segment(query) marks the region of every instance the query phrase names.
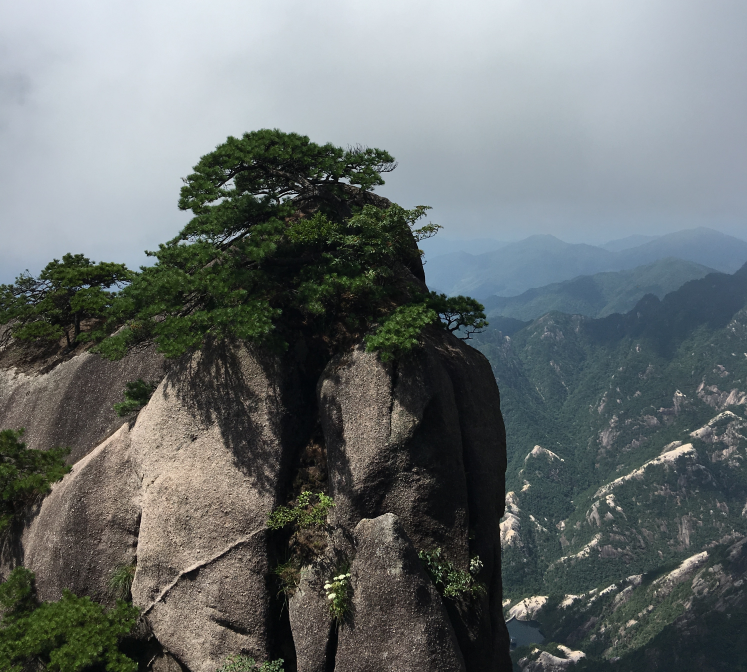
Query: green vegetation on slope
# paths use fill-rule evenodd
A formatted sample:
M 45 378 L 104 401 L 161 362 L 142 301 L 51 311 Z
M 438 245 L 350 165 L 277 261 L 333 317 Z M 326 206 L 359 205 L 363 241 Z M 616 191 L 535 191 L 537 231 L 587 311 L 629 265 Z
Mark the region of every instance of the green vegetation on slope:
M 664 574 L 701 551 L 730 544 L 747 534 L 747 421 L 747 267 L 732 276 L 715 274 L 687 284 L 661 301 L 647 296 L 630 313 L 597 320 L 557 313 L 546 315 L 508 338 L 491 330 L 480 336 L 478 346 L 491 361 L 500 386 L 509 447 L 507 515 L 501 527 L 504 538 L 504 591 L 513 604 L 528 595 L 551 595 L 548 605 L 537 617 L 547 638 L 579 648 L 594 660 L 621 658 L 630 669 L 654 639 L 662 652 L 673 645 L 680 627 L 697 613 L 718 620 L 713 604 L 694 600 L 693 575 L 659 603 L 640 592 L 655 573 Z M 611 611 L 603 611 L 607 598 L 591 599 L 611 584 L 610 600 L 630 588 Z M 557 606 L 571 595 L 584 596 L 574 608 Z M 620 606 L 631 592 L 648 603 Z M 643 588 L 628 582 L 638 576 L 644 577 Z M 737 597 L 734 614 L 746 604 Z
M 65 447 L 44 451 L 29 449 L 20 441 L 24 430 L 0 430 L 0 533 L 6 530 L 14 519 L 30 504 L 40 499 L 50 491 L 51 484 L 61 479 L 70 469 L 63 460 L 71 451 Z
M 81 672 L 97 667 L 108 672 L 136 672 L 138 665 L 120 650 L 121 639 L 132 631 L 139 613 L 138 609 L 123 601 L 118 601 L 116 607 L 109 611 L 86 597 L 78 597 L 66 590 L 59 601 L 39 603 L 36 598 L 33 573 L 21 567 L 13 570 L 6 581 L 0 585 L 0 604 L 3 614 L 0 624 L 0 669 L 9 672 L 21 672 L 32 669 L 45 669 L 58 672 Z

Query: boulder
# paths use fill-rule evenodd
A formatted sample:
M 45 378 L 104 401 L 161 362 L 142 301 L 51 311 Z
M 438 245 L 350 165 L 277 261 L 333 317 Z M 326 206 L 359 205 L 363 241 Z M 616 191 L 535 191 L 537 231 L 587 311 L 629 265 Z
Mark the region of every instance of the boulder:
M 318 384 L 318 405 L 326 443 L 331 493 L 336 501 L 332 522 L 351 531 L 363 518 L 376 518 L 386 513 L 395 513 L 417 550 L 443 549 L 444 556 L 466 571 L 470 558 L 478 554 L 484 566 L 478 578 L 488 587 L 479 605 L 450 602 L 449 611 L 468 670 L 510 669 L 508 635 L 503 621 L 499 521 L 504 511 L 506 454 L 505 435 L 497 386 L 489 363 L 483 355 L 445 331 L 434 329 L 424 338 L 424 346 L 395 363 L 383 363 L 376 354 L 367 352 L 362 344 L 330 361 Z
M 164 361 L 153 345 L 135 350 L 119 361 L 113 363 L 87 351 L 58 364 L 46 373 L 24 372 L 16 368 L 0 368 L 0 429 L 26 429 L 24 440 L 29 448 L 46 450 L 55 447 L 70 447 L 72 451 L 68 461 L 72 464 L 81 459 L 121 426 L 124 420 L 113 411 L 113 404 L 122 402 L 126 383 L 141 378 L 147 381 L 159 382 L 164 377 Z
M 339 627 L 338 644 L 334 668 L 336 672 L 398 672 L 402 670 L 413 672 L 464 672 L 465 664 L 449 619 L 439 594 L 424 571 L 415 549 L 396 516 L 390 513 L 372 520 L 364 518 L 355 528 L 356 554 L 350 569 L 353 593 L 350 615 Z
M 135 468 L 141 483 L 142 518 L 138 543 L 137 570 L 132 590 L 134 603 L 141 608 L 160 644 L 178 661 L 194 672 L 212 671 L 228 656 L 243 651 L 262 661 L 273 657 L 278 619 L 273 610 L 277 598 L 269 580 L 272 567 L 272 554 L 266 523 L 269 512 L 284 501 L 294 460 L 308 431 L 309 403 L 305 403 L 300 382 L 279 358 L 258 355 L 247 347 L 216 346 L 199 352 L 174 366 L 140 414 L 131 434 Z
M 135 561 L 140 517 L 139 496 L 140 483 L 131 464 L 129 428 L 125 424 L 111 437 L 74 465 L 71 473 L 52 487 L 52 491 L 44 500 L 39 512 L 23 535 L 22 542 L 25 566 L 36 573 L 36 584 L 39 598 L 48 602 L 60 599 L 64 588 L 78 595 L 86 595 L 98 602 L 113 605 L 115 600 L 109 587 L 111 576 L 117 568 L 131 564 Z

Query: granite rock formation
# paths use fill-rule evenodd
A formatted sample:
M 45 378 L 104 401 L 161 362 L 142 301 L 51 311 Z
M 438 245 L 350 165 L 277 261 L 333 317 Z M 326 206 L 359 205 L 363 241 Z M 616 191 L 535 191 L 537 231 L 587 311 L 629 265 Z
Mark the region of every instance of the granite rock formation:
M 151 669 L 213 672 L 227 656 L 240 652 L 262 660 L 285 658 L 285 669 L 305 672 L 383 670 L 503 671 L 511 670 L 501 600 L 499 520 L 504 506 L 505 438 L 497 388 L 489 363 L 481 354 L 447 332 L 432 329 L 419 350 L 395 363 L 383 363 L 360 343 L 333 358 L 322 370 L 308 363 L 304 346 L 277 356 L 242 344 L 211 346 L 171 364 L 165 374 L 160 358 L 149 350 L 112 365 L 84 353 L 43 374 L 0 370 L 0 419 L 5 427 L 26 426 L 32 448 L 71 445 L 74 467 L 31 516 L 19 539 L 16 559 L 35 572 L 41 599 L 57 599 L 64 587 L 102 602 L 113 600 L 106 589 L 112 572 L 122 564 L 136 563 L 132 596 L 150 633 Z M 305 558 L 298 586 L 290 598 L 279 595 L 271 572 L 289 553 L 287 538 L 266 528 L 269 512 L 294 498 L 302 481 L 311 473 L 336 502 L 314 559 Z M 477 554 L 484 565 L 477 577 L 486 587 L 482 597 L 443 598 L 418 561 L 417 551 L 437 549 L 463 570 Z M 145 409 L 125 424 L 110 410 L 128 379 L 163 379 Z M 353 597 L 350 615 L 339 624 L 330 619 L 322 586 L 343 562 L 349 562 Z M 320 463 L 309 467 L 310 454 Z

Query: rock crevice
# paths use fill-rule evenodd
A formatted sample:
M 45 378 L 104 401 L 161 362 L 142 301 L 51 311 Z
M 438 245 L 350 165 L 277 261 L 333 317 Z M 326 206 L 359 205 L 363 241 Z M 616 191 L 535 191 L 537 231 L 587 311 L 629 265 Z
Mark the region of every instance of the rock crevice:
M 395 364 L 383 363 L 361 343 L 334 358 L 317 375 L 305 371 L 293 352 L 280 356 L 242 345 L 214 345 L 172 364 L 136 422 L 123 425 L 98 447 L 89 446 L 92 436 L 117 420 L 107 417 L 66 435 L 77 460 L 72 473 L 55 486 L 22 536 L 22 561 L 36 573 L 41 599 L 57 599 L 63 588 L 112 604 L 108 580 L 121 564 L 137 562 L 131 596 L 166 655 L 157 656 L 159 670 L 178 664 L 193 672 L 213 672 L 230 654 L 243 653 L 262 661 L 284 657 L 287 672 L 390 670 L 509 671 L 508 640 L 501 609 L 500 522 L 504 504 L 505 438 L 497 386 L 486 358 L 451 335 L 436 329 L 426 334 L 422 347 Z M 327 491 L 335 500 L 323 544 L 304 563 L 297 588 L 285 605 L 273 582 L 273 569 L 288 558 L 287 538 L 267 530 L 267 516 L 306 487 Z M 485 594 L 479 597 L 442 598 L 424 571 L 416 552 L 438 549 L 462 571 L 479 555 Z M 323 586 L 344 561 L 349 562 L 353 590 L 350 616 L 336 624 L 331 618 Z M 20 411 L 8 384 L 0 389 L 0 418 L 16 417 Z M 51 447 L 60 435 L 46 430 L 34 439 L 39 447 Z M 122 373 L 129 380 L 152 364 L 147 360 Z M 70 372 L 97 366 L 86 361 L 70 364 Z M 37 381 L 24 381 L 25 389 L 42 389 Z

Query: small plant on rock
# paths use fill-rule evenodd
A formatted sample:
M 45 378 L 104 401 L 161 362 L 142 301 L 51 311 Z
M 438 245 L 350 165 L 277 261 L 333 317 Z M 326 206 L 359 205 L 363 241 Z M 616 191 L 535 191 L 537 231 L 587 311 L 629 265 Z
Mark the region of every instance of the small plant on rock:
M 108 586 L 110 594 L 117 599 L 128 601 L 132 601 L 131 593 L 131 589 L 136 570 L 136 563 L 119 565 L 111 574 L 108 582 Z
M 301 572 L 297 558 L 292 558 L 286 562 L 278 565 L 272 572 L 277 578 L 280 584 L 279 594 L 282 593 L 286 598 L 292 596 L 295 592 L 299 584 Z
M 283 659 L 279 659 L 262 663 L 257 663 L 254 658 L 242 655 L 235 655 L 227 658 L 217 672 L 283 672 Z
M 351 573 L 341 573 L 335 576 L 328 582 L 324 584 L 324 588 L 329 605 L 330 612 L 338 623 L 342 621 L 349 612 L 352 590 L 350 581 L 351 577 Z
M 418 555 L 426 570 L 439 591 L 446 597 L 455 598 L 462 596 L 476 596 L 485 592 L 485 587 L 473 577 L 482 569 L 483 564 L 477 555 L 470 560 L 470 571 L 466 572 L 455 567 L 452 562 L 443 557 L 441 547 L 431 551 L 420 551 Z
M 123 417 L 133 412 L 139 411 L 142 407 L 146 405 L 158 385 L 140 379 L 126 383 L 126 388 L 124 392 L 125 402 L 114 404 L 113 407 L 119 416 Z
M 268 527 L 273 530 L 278 530 L 294 523 L 300 529 L 306 529 L 314 527 L 322 527 L 326 525 L 326 521 L 329 510 L 335 505 L 332 498 L 322 493 L 312 493 L 308 491 L 299 494 L 296 505 L 277 507 L 268 518 Z M 312 503 L 312 498 L 316 498 L 316 503 Z

